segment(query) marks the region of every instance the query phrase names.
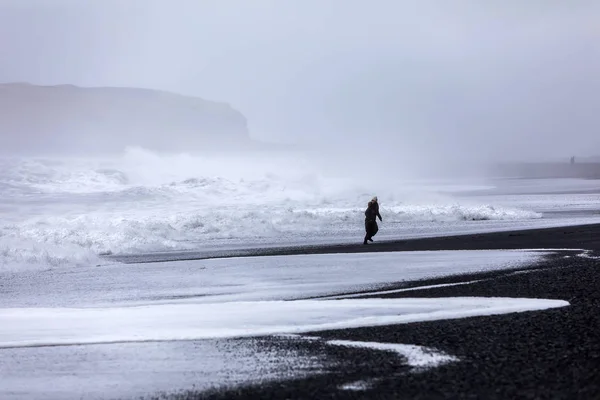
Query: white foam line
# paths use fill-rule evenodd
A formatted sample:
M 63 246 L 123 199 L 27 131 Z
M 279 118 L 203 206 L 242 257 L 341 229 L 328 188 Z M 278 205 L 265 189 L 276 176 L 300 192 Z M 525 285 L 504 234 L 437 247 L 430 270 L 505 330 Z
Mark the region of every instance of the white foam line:
M 277 337 L 289 339 L 299 339 L 307 341 L 321 341 L 322 339 L 321 337 L 315 336 L 310 336 L 298 334 L 275 334 L 272 336 Z
M 581 258 L 592 259 L 600 259 L 600 257 L 599 256 L 595 256 L 589 255 L 593 252 L 590 250 L 586 250 L 581 254 L 576 255 Z
M 363 380 L 359 380 L 359 381 L 350 382 L 342 385 L 338 388 L 341 390 L 356 391 L 364 391 L 368 390 L 372 387 L 372 383 L 368 381 Z
M 520 275 L 529 274 L 537 272 L 546 271 L 549 269 L 547 267 L 546 269 L 542 269 L 526 270 L 521 270 L 510 273 L 508 276 Z
M 566 251 L 571 251 L 575 252 L 580 251 L 587 251 L 586 249 L 580 248 L 524 248 L 522 249 L 509 249 L 505 251 L 509 251 L 513 252 L 528 251 L 549 251 L 547 252 L 559 251 L 563 252 Z
M 427 368 L 431 368 L 443 365 L 451 362 L 460 361 L 455 357 L 434 349 L 422 346 L 390 343 L 370 342 L 366 342 L 342 340 L 331 340 L 325 342 L 329 345 L 372 349 L 377 350 L 394 352 L 401 355 L 407 359 L 407 364 L 412 367 Z
M 382 351 L 389 351 L 399 354 L 407 359 L 407 364 L 412 367 L 425 368 L 429 368 L 436 367 L 451 362 L 460 361 L 455 357 L 435 349 L 423 346 L 391 343 L 354 341 L 342 340 L 325 340 L 324 343 L 334 346 L 338 346 L 364 348 Z M 369 386 L 364 380 L 345 384 L 341 389 L 348 390 L 366 390 Z M 309 341 L 323 340 L 322 338 L 313 336 L 306 336 L 293 334 L 287 335 L 278 335 L 276 336 Z
M 578 257 L 588 259 L 593 259 L 595 260 L 600 259 L 600 257 L 598 256 L 591 256 L 587 254 L 580 254 L 582 255 L 578 255 Z
M 475 281 L 461 282 L 457 283 L 441 284 L 412 287 L 410 288 L 395 289 L 383 291 L 367 292 L 359 293 L 344 295 L 337 295 L 333 296 L 321 297 L 318 299 L 328 299 L 326 300 L 353 298 L 366 296 L 379 295 L 383 295 L 403 292 L 421 290 L 432 289 L 436 288 L 453 286 L 464 285 L 480 282 L 482 280 L 473 280 Z

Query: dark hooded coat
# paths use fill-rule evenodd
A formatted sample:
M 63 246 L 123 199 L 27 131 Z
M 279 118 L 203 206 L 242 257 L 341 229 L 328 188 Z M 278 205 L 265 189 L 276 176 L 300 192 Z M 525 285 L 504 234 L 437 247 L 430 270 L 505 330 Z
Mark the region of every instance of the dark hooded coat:
M 373 237 L 378 231 L 378 225 L 376 220 L 378 217 L 381 222 L 382 218 L 379 212 L 379 206 L 377 201 L 373 200 L 368 203 L 368 206 L 365 212 L 365 230 L 368 238 Z

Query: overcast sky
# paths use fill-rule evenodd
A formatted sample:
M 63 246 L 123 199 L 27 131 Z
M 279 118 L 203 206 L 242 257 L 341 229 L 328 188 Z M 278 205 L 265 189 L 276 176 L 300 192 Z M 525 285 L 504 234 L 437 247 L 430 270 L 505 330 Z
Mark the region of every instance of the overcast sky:
M 401 149 L 427 154 L 449 153 L 498 158 L 526 158 L 600 154 L 600 1 L 555 0 L 413 0 L 36 0 L 0 0 L 0 82 L 25 81 L 38 84 L 73 84 L 87 86 L 128 86 L 160 89 L 227 102 L 247 115 L 252 136 L 290 141 L 322 136 L 324 145 L 345 138 L 358 145 L 371 144 L 365 151 Z

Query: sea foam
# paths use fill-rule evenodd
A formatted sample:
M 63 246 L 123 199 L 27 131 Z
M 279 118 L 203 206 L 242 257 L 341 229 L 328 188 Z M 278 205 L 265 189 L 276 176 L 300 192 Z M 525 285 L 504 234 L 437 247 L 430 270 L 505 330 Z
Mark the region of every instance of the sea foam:
M 0 189 L 3 195 L 0 201 L 0 266 L 35 264 L 51 266 L 98 262 L 98 257 L 107 254 L 186 250 L 229 244 L 306 243 L 316 238 L 323 241 L 362 236 L 365 203 L 376 193 L 379 197 L 386 225 L 382 232 L 392 236 L 398 229 L 413 226 L 484 221 L 515 221 L 539 219 L 542 215 L 532 211 L 458 198 L 447 192 L 484 189 L 490 186 L 452 182 L 420 181 L 368 181 L 352 174 L 328 174 L 305 158 L 285 154 L 234 156 L 195 156 L 187 154 L 162 155 L 133 147 L 120 156 L 92 159 L 58 158 L 50 159 L 17 158 L 1 160 Z

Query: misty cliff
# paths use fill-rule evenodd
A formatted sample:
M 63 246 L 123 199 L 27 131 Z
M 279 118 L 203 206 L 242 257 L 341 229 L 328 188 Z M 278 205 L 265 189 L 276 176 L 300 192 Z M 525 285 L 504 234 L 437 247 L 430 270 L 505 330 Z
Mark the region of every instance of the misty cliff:
M 210 148 L 241 147 L 251 142 L 248 134 L 245 116 L 226 104 L 154 90 L 131 88 L 85 88 L 69 85 L 41 86 L 20 84 L 0 84 L 0 153 L 92 153 L 120 151 L 127 146 L 140 146 L 150 149 L 168 151 L 194 151 Z

